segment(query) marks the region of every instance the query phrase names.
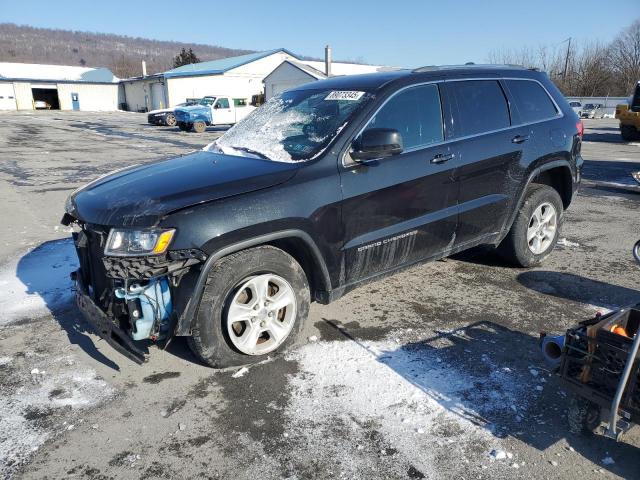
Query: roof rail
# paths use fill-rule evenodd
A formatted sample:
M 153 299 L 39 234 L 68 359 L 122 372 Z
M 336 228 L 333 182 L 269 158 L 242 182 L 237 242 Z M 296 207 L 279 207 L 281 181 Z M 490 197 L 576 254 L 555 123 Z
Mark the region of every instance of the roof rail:
M 484 69 L 488 68 L 509 69 L 525 70 L 527 68 L 521 65 L 505 64 L 475 64 L 471 62 L 461 65 L 430 65 L 416 68 L 411 71 L 414 73 L 420 73 L 433 71 L 437 71 L 459 69 Z M 539 70 L 536 68 L 529 68 L 529 70 Z

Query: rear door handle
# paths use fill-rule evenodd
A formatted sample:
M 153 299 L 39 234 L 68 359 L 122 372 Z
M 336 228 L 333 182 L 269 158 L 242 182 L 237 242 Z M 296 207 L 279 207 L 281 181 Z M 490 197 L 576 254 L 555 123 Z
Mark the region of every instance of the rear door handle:
M 435 164 L 439 164 L 444 163 L 451 160 L 455 158 L 455 154 L 451 153 L 449 154 L 445 154 L 439 153 L 441 154 L 436 154 L 430 161 L 430 163 Z
M 517 135 L 512 139 L 512 143 L 520 144 L 526 142 L 531 137 L 528 135 Z

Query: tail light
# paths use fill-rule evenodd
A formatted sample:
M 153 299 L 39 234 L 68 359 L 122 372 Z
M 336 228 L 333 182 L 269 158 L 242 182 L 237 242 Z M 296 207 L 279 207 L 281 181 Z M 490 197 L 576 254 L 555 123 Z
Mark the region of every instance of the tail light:
M 584 131 L 583 121 L 578 121 L 576 125 L 578 136 L 582 139 Z

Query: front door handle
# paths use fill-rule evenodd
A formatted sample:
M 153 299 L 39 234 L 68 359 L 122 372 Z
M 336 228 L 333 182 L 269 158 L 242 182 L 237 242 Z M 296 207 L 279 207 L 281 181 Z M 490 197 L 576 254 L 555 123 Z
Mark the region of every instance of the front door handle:
M 517 135 L 512 139 L 512 143 L 519 144 L 526 142 L 531 137 L 528 135 Z
M 444 163 L 451 160 L 455 158 L 455 154 L 451 153 L 449 154 L 445 154 L 439 153 L 441 154 L 437 154 L 431 159 L 430 163 L 435 164 L 439 164 Z

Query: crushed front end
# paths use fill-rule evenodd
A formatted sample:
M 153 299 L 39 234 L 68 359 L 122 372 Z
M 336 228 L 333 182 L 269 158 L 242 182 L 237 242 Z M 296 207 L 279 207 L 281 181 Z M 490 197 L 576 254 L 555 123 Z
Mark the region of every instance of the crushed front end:
M 193 269 L 206 259 L 206 255 L 198 249 L 178 250 L 169 250 L 170 238 L 163 237 L 163 233 L 151 230 L 118 229 L 82 223 L 67 213 L 61 223 L 68 225 L 74 223 L 78 227 L 73 237 L 81 267 L 72 275 L 76 285 L 76 302 L 84 317 L 97 333 L 114 348 L 137 363 L 142 363 L 145 359 L 147 341 L 165 344 L 172 335 L 179 317 L 191 297 L 193 280 L 199 268 Z M 126 251 L 132 245 L 138 249 L 134 253 Z

